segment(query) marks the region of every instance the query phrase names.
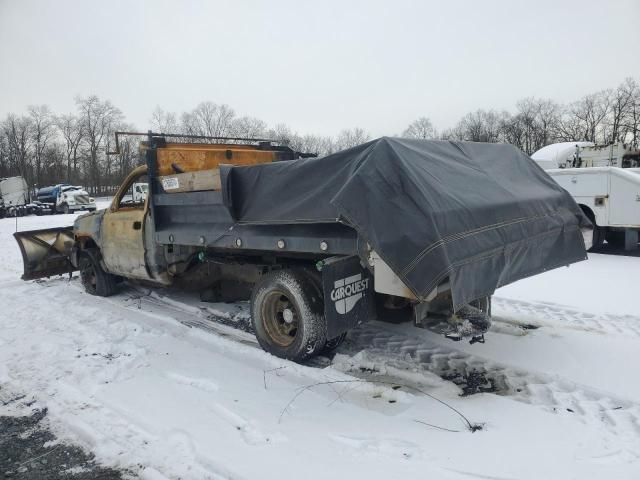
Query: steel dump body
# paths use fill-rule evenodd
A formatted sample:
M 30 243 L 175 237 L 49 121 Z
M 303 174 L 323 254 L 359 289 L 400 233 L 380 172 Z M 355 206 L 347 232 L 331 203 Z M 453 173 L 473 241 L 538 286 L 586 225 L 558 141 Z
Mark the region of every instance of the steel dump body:
M 237 253 L 252 251 L 260 252 L 269 251 L 284 255 L 357 255 L 357 232 L 335 218 L 327 222 L 250 225 L 239 222 L 234 218 L 230 199 L 226 198 L 228 175 L 233 166 L 245 166 L 292 160 L 293 156 L 289 149 L 260 151 L 253 147 L 239 145 L 218 151 L 208 150 L 206 146 L 176 144 L 156 145 L 152 141 L 146 144 L 145 149 L 150 185 L 150 194 L 149 206 L 154 225 L 155 241 L 161 244 L 185 245 L 213 249 L 230 249 Z M 321 250 L 321 241 L 329 247 L 325 250 Z M 284 247 L 278 247 L 278 241 L 284 241 Z M 185 177 L 191 186 L 185 186 Z
M 150 203 L 157 243 L 178 244 L 230 250 L 240 253 L 250 251 L 270 251 L 277 255 L 308 256 L 359 255 L 366 265 L 371 248 L 384 260 L 418 300 L 425 300 L 437 285 L 449 279 L 456 307 L 492 293 L 498 287 L 540 272 L 586 259 L 581 229 L 590 225 L 573 199 L 524 154 L 512 146 L 383 138 L 321 159 L 270 162 L 248 166 L 217 164 L 219 176 L 215 186 L 206 191 L 170 193 L 176 186 L 168 181 L 166 161 L 162 165 L 162 146 L 148 142 L 146 151 L 151 190 Z M 182 171 L 182 167 L 173 163 L 174 171 Z

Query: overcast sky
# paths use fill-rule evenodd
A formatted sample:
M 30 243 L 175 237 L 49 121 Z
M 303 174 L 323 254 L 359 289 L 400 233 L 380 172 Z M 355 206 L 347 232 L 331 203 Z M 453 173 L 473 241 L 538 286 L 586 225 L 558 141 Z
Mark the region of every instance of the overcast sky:
M 301 1 L 178 1 L 0 0 L 0 119 L 10 112 L 24 112 L 29 104 L 47 104 L 57 113 L 74 111 L 74 96 L 94 93 L 115 103 L 139 129 L 149 129 L 149 118 L 156 105 L 177 113 L 192 108 L 203 99 L 231 105 L 238 114 L 256 116 L 272 124 L 284 122 L 300 133 L 336 134 L 340 129 L 361 126 L 375 136 L 398 133 L 419 116 L 429 116 L 439 130 L 453 125 L 465 113 L 479 108 L 512 109 L 518 99 L 527 96 L 549 97 L 563 103 L 603 88 L 613 87 L 630 75 L 640 79 L 640 0 L 420 1 Z

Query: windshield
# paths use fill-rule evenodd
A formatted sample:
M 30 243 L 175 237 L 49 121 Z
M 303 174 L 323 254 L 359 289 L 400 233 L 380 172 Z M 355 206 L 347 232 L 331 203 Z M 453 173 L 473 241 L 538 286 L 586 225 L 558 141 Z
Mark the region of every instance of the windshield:
M 82 188 L 78 186 L 65 186 L 67 187 L 62 187 L 62 191 L 65 192 L 76 190 L 81 190 Z

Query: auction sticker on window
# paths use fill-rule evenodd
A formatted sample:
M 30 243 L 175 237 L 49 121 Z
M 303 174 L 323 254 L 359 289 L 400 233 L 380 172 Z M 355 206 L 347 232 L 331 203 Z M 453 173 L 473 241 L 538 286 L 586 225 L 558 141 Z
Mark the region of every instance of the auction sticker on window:
M 179 181 L 177 177 L 170 177 L 162 179 L 162 185 L 165 190 L 170 190 L 179 188 Z

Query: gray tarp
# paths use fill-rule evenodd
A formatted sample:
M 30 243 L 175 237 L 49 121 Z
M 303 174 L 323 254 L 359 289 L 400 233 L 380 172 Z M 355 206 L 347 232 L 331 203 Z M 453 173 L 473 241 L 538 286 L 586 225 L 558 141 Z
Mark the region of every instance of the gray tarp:
M 455 308 L 478 298 L 493 293 L 496 288 L 531 275 L 586 259 L 585 247 L 580 228 L 591 225 L 570 195 L 558 185 L 524 153 L 511 145 L 387 138 L 386 137 L 319 159 L 307 159 L 231 169 L 228 187 L 237 221 L 244 223 L 334 222 L 338 219 L 354 227 L 417 296 L 423 299 L 437 285 L 448 277 L 451 284 Z

